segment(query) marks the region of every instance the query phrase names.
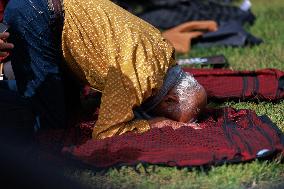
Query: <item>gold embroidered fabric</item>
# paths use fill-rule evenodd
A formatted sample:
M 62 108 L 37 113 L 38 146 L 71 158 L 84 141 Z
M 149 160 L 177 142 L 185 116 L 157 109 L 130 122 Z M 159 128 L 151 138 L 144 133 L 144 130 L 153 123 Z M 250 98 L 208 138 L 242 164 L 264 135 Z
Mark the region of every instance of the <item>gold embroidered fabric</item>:
M 173 48 L 161 35 L 160 31 L 144 21 L 126 11 L 108 0 L 64 0 L 65 20 L 62 38 L 62 46 L 64 58 L 68 64 L 82 82 L 87 82 L 94 88 L 102 91 L 102 98 L 98 121 L 97 121 L 93 131 L 93 138 L 101 139 L 130 131 L 141 132 L 147 131 L 150 127 L 146 120 L 134 120 L 133 108 L 139 105 L 158 90 L 162 85 L 164 77 L 169 67 L 173 66 L 176 63 L 172 57 L 173 53 Z

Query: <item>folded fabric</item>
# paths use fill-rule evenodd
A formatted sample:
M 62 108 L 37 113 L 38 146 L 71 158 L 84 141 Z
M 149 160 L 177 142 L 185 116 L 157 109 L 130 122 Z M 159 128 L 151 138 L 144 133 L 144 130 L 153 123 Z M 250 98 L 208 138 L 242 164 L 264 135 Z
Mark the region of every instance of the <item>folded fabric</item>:
M 253 100 L 274 101 L 279 100 L 284 98 L 284 72 L 276 69 L 265 69 L 254 71 L 235 71 L 223 69 L 200 69 L 184 68 L 184 70 L 194 75 L 194 76 L 202 86 L 203 85 L 207 92 L 208 96 L 210 100 L 218 100 L 222 101 L 229 100 Z
M 221 23 L 218 28 L 218 30 L 214 32 L 210 32 L 206 33 L 199 38 L 195 41 L 192 41 L 192 45 L 193 44 L 204 47 L 218 46 L 227 46 L 242 47 L 248 45 L 258 45 L 263 42 L 262 39 L 256 37 L 246 31 L 243 27 L 241 23 L 234 21 L 228 21 L 230 22 Z
M 209 31 L 216 31 L 218 27 L 216 22 L 214 21 L 190 21 L 192 22 L 188 22 L 184 23 L 162 32 L 163 37 L 169 41 L 173 46 L 175 48 L 176 52 L 184 53 L 188 53 L 190 49 L 191 45 L 191 41 L 194 39 L 198 39 L 200 37 L 205 33 Z
M 248 161 L 257 158 L 264 158 L 284 151 L 284 134 L 265 116 L 258 117 L 253 111 L 247 110 L 237 110 L 230 108 L 216 109 L 207 110 L 200 122 L 201 129 L 196 129 L 189 127 L 184 127 L 174 130 L 170 127 L 166 127 L 159 129 L 153 129 L 145 133 L 139 134 L 130 133 L 101 140 L 97 140 L 91 139 L 81 145 L 63 148 L 64 154 L 93 166 L 103 168 L 118 165 L 134 165 L 138 163 L 160 164 L 170 166 L 187 166 L 218 165 L 224 163 Z

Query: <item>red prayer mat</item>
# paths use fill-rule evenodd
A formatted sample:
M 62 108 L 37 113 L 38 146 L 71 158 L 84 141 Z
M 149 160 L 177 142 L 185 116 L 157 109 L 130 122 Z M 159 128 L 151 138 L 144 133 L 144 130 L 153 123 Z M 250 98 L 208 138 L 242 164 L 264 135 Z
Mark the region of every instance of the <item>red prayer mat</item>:
M 174 131 L 171 127 L 157 128 L 141 134 L 130 133 L 101 140 L 95 140 L 91 139 L 91 133 L 94 122 L 92 121 L 82 123 L 79 127 L 70 129 L 69 131 L 57 131 L 45 132 L 39 136 L 40 144 L 50 149 L 56 146 L 62 149 L 63 154 L 93 166 L 103 168 L 119 165 L 133 165 L 139 163 L 160 164 L 170 166 L 187 166 L 218 165 L 224 163 L 248 161 L 260 157 L 282 153 L 284 152 L 284 134 L 265 116 L 257 116 L 252 110 L 237 110 L 230 108 L 225 108 L 221 109 L 211 109 L 206 111 L 200 121 L 200 125 L 201 129 L 196 129 L 189 127 L 182 127 Z
M 284 72 L 276 69 L 265 69 L 254 71 L 235 71 L 224 69 L 204 69 L 184 68 L 184 70 L 194 75 L 194 76 L 202 86 L 203 85 L 207 92 L 209 99 L 214 100 L 218 100 L 222 101 L 229 100 L 254 100 L 275 101 L 284 98 Z
M 196 129 L 189 127 L 183 127 L 177 130 L 167 127 L 160 129 L 154 129 L 142 134 L 138 134 L 130 133 L 101 140 L 95 140 L 91 139 L 91 134 L 96 118 L 91 121 L 84 121 L 77 127 L 70 128 L 67 130 L 53 130 L 45 131 L 38 135 L 39 142 L 41 147 L 49 150 L 54 149 L 56 152 L 61 151 L 68 157 L 74 158 L 91 165 L 103 168 L 118 165 L 132 165 L 138 163 L 161 164 L 171 166 L 189 166 L 216 165 L 228 162 L 239 162 L 248 161 L 260 157 L 283 153 L 284 147 L 284 140 L 283 133 L 265 116 L 257 116 L 252 110 L 237 110 L 230 108 L 207 110 L 199 121 L 202 129 Z M 266 69 L 255 71 L 236 71 L 220 69 L 192 69 L 184 68 L 185 71 L 192 73 L 197 80 L 204 86 L 210 99 L 223 101 L 230 99 L 230 100 L 241 99 L 245 100 L 254 99 L 274 101 L 284 98 L 284 72 L 274 69 Z M 90 92 L 86 86 L 85 94 L 87 97 Z M 97 99 L 96 94 L 90 94 L 93 96 Z

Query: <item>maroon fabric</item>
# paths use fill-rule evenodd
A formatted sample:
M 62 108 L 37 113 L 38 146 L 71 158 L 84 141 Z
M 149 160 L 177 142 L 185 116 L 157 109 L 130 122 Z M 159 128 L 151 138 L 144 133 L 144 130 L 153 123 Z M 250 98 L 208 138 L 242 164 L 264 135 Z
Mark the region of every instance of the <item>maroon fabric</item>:
M 5 8 L 9 0 L 0 0 L 0 22 L 3 22 L 3 19 Z M 5 59 L 10 55 L 8 55 L 4 57 L 0 57 L 0 61 L 1 63 L 5 61 Z
M 0 22 L 4 21 L 3 20 L 4 11 L 7 4 L 9 0 L 0 0 Z
M 273 101 L 283 99 L 284 95 L 284 72 L 280 71 L 276 69 L 264 69 L 256 71 L 236 71 L 220 69 L 196 69 L 184 68 L 184 70 L 188 72 L 193 74 L 196 79 L 204 86 L 208 94 L 209 99 L 222 100 L 222 101 L 230 99 L 235 100 L 243 100 L 256 99 L 269 101 Z
M 153 129 L 142 134 L 138 134 L 130 133 L 101 140 L 96 140 L 90 139 L 93 122 L 87 122 L 81 125 L 81 134 L 85 132 L 86 135 L 78 135 L 79 139 L 74 135 L 65 135 L 65 146 L 63 149 L 64 154 L 72 157 L 96 167 L 106 167 L 125 164 L 130 165 L 142 162 L 153 164 L 162 164 L 170 166 L 189 166 L 212 165 L 227 162 L 236 162 L 252 160 L 260 150 L 265 149 L 275 152 L 283 152 L 284 148 L 284 140 L 282 132 L 269 121 L 263 119 L 266 117 L 258 117 L 253 111 L 247 110 L 237 110 L 230 108 L 223 109 L 216 109 L 208 110 L 200 121 L 201 129 L 196 130 L 190 127 L 185 127 L 175 130 L 169 127 L 158 129 Z M 70 147 L 71 141 L 76 142 L 74 146 Z

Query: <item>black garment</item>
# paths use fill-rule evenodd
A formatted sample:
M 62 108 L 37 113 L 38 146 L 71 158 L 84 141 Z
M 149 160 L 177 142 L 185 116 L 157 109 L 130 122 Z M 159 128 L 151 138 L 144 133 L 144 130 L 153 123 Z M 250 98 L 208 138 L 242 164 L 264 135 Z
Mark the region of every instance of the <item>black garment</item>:
M 242 47 L 248 45 L 258 45 L 263 42 L 263 40 L 254 36 L 246 31 L 245 30 L 242 25 L 238 22 L 230 21 L 232 22 L 223 23 L 218 27 L 218 31 L 214 32 L 210 32 L 206 33 L 201 37 L 192 41 L 192 45 L 198 44 L 196 45 L 204 47 L 219 46 L 225 46 Z
M 31 102 L 30 100 L 21 96 L 16 92 L 1 88 L 0 91 L 0 139 L 9 139 L 9 140 L 13 139 L 12 141 L 21 143 L 26 142 L 31 139 L 34 132 L 34 127 L 36 119 L 32 109 Z M 4 82 L 0 82 L 1 84 Z
M 232 21 L 239 21 L 242 25 L 246 23 L 253 24 L 255 20 L 255 16 L 249 11 L 243 11 L 237 7 L 233 6 L 229 6 L 210 1 L 192 0 L 151 0 L 146 2 L 140 1 L 131 2 L 128 0 L 116 0 L 116 3 L 121 6 L 135 14 L 139 17 L 155 26 L 160 29 L 168 29 L 188 21 L 203 20 L 214 20 L 219 24 L 223 22 Z
M 0 181 L 2 185 L 12 189 L 22 188 L 35 189 L 54 189 L 58 188 L 67 189 L 78 189 L 97 188 L 95 187 L 88 187 L 84 185 L 84 183 L 75 180 L 66 176 L 65 172 L 66 172 L 65 168 L 68 167 L 74 168 L 73 167 L 75 162 L 64 159 L 60 156 L 56 156 L 50 153 L 47 156 L 46 152 L 40 150 L 40 148 L 36 145 L 23 144 L 19 143 L 16 146 L 13 141 L 15 137 L 3 140 L 0 137 L 0 165 L 1 169 L 0 176 Z M 78 169 L 78 164 L 75 164 L 77 167 Z
M 18 93 L 26 98 L 28 98 L 32 107 L 33 111 L 39 119 L 40 127 L 59 128 L 66 126 L 66 119 L 64 91 L 64 80 L 61 68 L 63 63 L 62 59 L 61 42 L 61 36 L 63 25 L 63 15 L 58 12 L 53 1 L 39 0 L 30 1 L 28 0 L 14 0 L 9 2 L 5 10 L 4 21 L 10 25 L 10 35 L 9 39 L 15 46 L 11 55 L 11 62 L 17 83 Z
M 263 41 L 244 30 L 243 25 L 246 23 L 253 24 L 255 20 L 255 16 L 249 11 L 244 11 L 237 7 L 226 5 L 226 2 L 213 0 L 152 0 L 145 2 L 141 1 L 129 2 L 129 0 L 116 0 L 116 3 L 121 6 L 130 11 L 151 24 L 160 29 L 168 29 L 188 21 L 213 20 L 217 22 L 219 26 L 218 32 L 208 32 L 201 38 L 194 39 L 191 44 L 198 44 L 207 47 L 219 45 L 242 47 L 248 45 L 258 45 Z M 227 4 L 229 4 L 228 0 Z

